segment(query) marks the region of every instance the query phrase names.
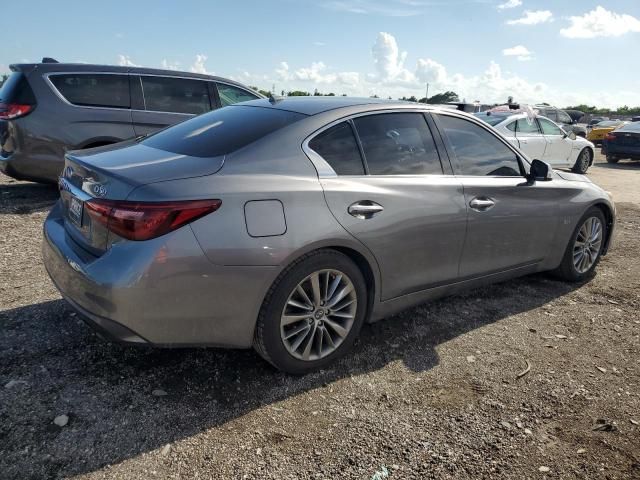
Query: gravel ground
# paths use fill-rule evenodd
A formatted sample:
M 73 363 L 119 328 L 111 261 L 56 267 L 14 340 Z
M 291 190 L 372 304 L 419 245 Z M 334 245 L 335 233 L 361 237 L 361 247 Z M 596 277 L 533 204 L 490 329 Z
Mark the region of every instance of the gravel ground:
M 274 371 L 251 351 L 133 349 L 101 341 L 63 302 L 48 279 L 40 259 L 41 223 L 56 197 L 56 189 L 0 178 L 0 477 L 22 479 L 59 478 L 276 478 L 280 479 L 489 478 L 640 478 L 640 219 L 640 202 L 618 204 L 619 219 L 614 250 L 603 260 L 594 279 L 583 285 L 569 285 L 540 274 L 417 307 L 393 318 L 364 328 L 354 353 L 330 369 L 297 379 Z M 598 165 L 589 172 L 597 180 L 604 176 L 616 196 L 616 176 L 628 183 L 630 174 L 640 181 L 640 166 L 621 165 L 611 170 Z M 625 201 L 636 201 L 625 187 Z M 528 363 L 531 370 L 519 378 Z

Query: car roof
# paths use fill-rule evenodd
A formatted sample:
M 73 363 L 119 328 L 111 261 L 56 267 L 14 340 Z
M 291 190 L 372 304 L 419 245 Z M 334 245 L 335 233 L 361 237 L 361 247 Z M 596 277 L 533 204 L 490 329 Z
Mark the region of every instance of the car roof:
M 438 108 L 414 102 L 388 100 L 373 98 L 366 98 L 335 96 L 292 96 L 290 97 L 277 97 L 269 99 L 263 99 L 244 102 L 237 105 L 270 108 L 290 111 L 310 116 L 332 110 L 349 107 L 366 106 L 379 106 L 383 108 L 418 108 L 426 110 L 434 110 Z
M 22 63 L 18 64 L 11 64 L 9 69 L 27 74 L 37 70 L 43 73 L 91 72 L 102 73 L 123 73 L 155 75 L 171 77 L 177 77 L 219 81 L 246 89 L 251 88 L 236 81 L 222 77 L 190 72 L 131 66 L 124 66 L 93 64 L 78 63 Z M 261 96 L 258 92 L 255 94 Z

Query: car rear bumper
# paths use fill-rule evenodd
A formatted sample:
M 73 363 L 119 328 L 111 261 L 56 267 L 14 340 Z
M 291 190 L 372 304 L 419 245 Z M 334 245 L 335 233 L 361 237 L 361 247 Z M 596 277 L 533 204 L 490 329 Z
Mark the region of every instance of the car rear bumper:
M 605 142 L 602 148 L 602 154 L 609 155 L 624 158 L 640 158 L 640 146 L 618 145 Z
M 214 265 L 205 257 L 189 227 L 184 227 L 164 236 L 146 242 L 123 242 L 114 244 L 112 248 L 99 258 L 84 252 L 66 232 L 58 203 L 44 223 L 43 260 L 50 277 L 63 296 L 84 318 L 87 322 L 110 337 L 121 342 L 162 346 L 205 346 L 248 347 L 252 345 L 255 324 L 263 298 L 278 272 L 276 267 L 228 267 Z

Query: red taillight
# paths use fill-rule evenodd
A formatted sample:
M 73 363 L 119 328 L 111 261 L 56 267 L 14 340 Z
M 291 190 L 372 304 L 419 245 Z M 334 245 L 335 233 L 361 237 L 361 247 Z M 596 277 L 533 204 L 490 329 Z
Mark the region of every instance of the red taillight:
M 609 141 L 615 140 L 616 136 L 612 133 L 608 133 L 605 137 L 606 140 Z
M 93 221 L 97 221 L 111 231 L 124 238 L 131 240 L 146 240 L 163 235 L 218 209 L 221 204 L 221 200 L 206 200 L 163 202 L 149 202 L 119 201 L 95 199 L 85 203 L 86 208 Z
M 33 110 L 33 106 L 28 104 L 0 103 L 0 119 L 6 120 L 13 119 L 26 115 Z

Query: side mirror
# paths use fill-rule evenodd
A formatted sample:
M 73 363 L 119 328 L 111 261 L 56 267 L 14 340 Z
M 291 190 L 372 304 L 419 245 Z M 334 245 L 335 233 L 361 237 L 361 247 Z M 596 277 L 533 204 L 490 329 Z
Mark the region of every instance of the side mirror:
M 534 159 L 531 164 L 529 173 L 527 176 L 527 180 L 529 184 L 533 184 L 536 181 L 551 181 L 553 177 L 552 174 L 552 170 L 551 166 L 547 163 L 537 159 Z
M 566 136 L 572 140 L 576 140 L 576 136 L 575 132 L 571 131 L 568 131 Z

